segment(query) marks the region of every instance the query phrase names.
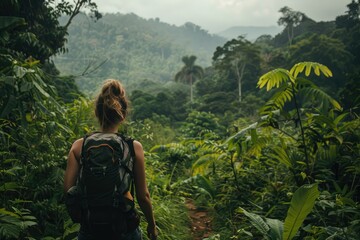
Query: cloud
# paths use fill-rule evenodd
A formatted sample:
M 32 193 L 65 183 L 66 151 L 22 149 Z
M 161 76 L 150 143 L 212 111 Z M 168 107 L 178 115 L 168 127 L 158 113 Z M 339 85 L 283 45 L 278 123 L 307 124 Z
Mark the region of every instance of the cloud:
M 238 6 L 240 5 L 242 1 L 238 0 L 217 0 L 217 4 L 221 7 L 231 7 Z
M 221 31 L 233 26 L 266 26 L 277 25 L 277 21 L 280 16 L 279 9 L 284 6 L 288 6 L 294 10 L 302 12 L 317 21 L 325 20 L 327 21 L 335 19 L 335 17 L 345 12 L 347 3 L 345 1 L 333 0 L 236 0 L 130 0 L 94 0 L 97 4 L 101 12 L 113 12 L 128 13 L 132 12 L 144 18 L 152 18 L 159 17 L 161 21 L 166 22 L 170 24 L 181 25 L 188 21 L 192 22 L 213 33 Z

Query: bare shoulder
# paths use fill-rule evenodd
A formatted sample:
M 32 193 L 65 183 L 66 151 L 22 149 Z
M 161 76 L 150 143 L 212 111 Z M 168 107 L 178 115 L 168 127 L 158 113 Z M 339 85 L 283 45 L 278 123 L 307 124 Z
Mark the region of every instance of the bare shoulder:
M 135 154 L 137 160 L 145 158 L 144 157 L 144 151 L 142 145 L 139 141 L 134 140 L 133 143 Z
M 72 148 L 76 149 L 79 148 L 81 149 L 84 139 L 82 138 L 75 140 L 73 144 L 72 143 Z
M 79 159 L 81 154 L 82 147 L 84 139 L 82 138 L 75 140 L 74 143 L 73 143 L 70 151 L 75 155 L 76 159 Z
M 135 140 L 134 139 L 133 144 L 136 152 L 137 149 L 141 149 L 142 150 L 143 149 L 142 145 L 139 141 Z

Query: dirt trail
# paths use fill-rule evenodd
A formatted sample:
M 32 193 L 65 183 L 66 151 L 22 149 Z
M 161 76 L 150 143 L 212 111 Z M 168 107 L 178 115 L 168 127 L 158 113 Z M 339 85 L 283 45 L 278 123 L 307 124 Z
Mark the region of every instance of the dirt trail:
M 186 201 L 186 205 L 188 209 L 189 215 L 191 219 L 191 229 L 192 235 L 194 240 L 201 240 L 210 236 L 212 231 L 211 224 L 211 218 L 206 210 L 201 210 L 196 207 L 193 200 L 191 199 L 187 199 Z

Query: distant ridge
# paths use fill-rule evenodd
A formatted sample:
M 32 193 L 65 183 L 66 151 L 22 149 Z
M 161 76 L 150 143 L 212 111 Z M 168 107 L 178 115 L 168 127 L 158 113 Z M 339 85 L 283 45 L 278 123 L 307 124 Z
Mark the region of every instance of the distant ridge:
M 79 14 L 73 21 L 68 30 L 67 52 L 57 56 L 53 59 L 59 71 L 65 75 L 77 76 L 76 82 L 82 92 L 91 95 L 102 83 L 102 79 L 113 78 L 121 79 L 129 91 L 136 88 L 149 89 L 148 83 L 155 83 L 165 87 L 167 82 L 173 82 L 174 76 L 183 67 L 182 57 L 193 55 L 197 57 L 196 64 L 204 68 L 212 65 L 212 55 L 217 47 L 223 45 L 227 40 L 223 37 L 209 33 L 196 24 L 188 22 L 180 26 L 171 25 L 161 21 L 157 18 L 153 19 L 145 19 L 133 13 L 127 14 L 115 13 L 117 14 L 104 14 L 102 18 L 95 22 L 91 21 L 87 15 Z M 59 21 L 66 22 L 64 17 Z
M 234 26 L 218 33 L 216 34 L 218 35 L 226 38 L 230 40 L 231 39 L 236 38 L 240 35 L 244 35 L 246 39 L 251 40 L 249 41 L 254 41 L 260 36 L 266 34 L 268 34 L 274 37 L 276 34 L 280 33 L 282 29 L 280 27 L 276 26 Z

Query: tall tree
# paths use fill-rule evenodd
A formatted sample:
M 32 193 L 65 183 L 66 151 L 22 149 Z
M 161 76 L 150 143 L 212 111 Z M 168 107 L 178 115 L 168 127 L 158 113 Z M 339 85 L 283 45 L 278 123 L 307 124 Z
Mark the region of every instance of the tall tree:
M 325 77 L 320 77 L 314 80 L 316 84 L 325 89 L 333 94 L 337 94 L 340 89 L 345 86 L 348 81 L 349 76 L 348 76 L 347 72 L 350 72 L 354 59 L 351 53 L 346 49 L 346 45 L 339 40 L 323 35 L 313 34 L 307 38 L 297 42 L 291 48 L 291 59 L 288 60 L 288 64 L 294 64 L 297 62 L 301 62 L 310 59 L 315 62 L 321 62 L 332 69 L 333 74 L 334 78 L 333 81 L 328 81 Z M 331 49 L 331 51 L 327 51 L 327 49 Z
M 66 51 L 65 46 L 67 34 L 67 29 L 73 19 L 82 9 L 86 8 L 90 10 L 96 19 L 100 18 L 101 14 L 97 10 L 97 5 L 90 0 L 74 0 L 72 5 L 68 0 L 28 0 L 24 1 L 2 0 L 0 3 L 0 16 L 15 17 L 24 19 L 25 23 L 21 27 L 13 28 L 9 31 L 5 32 L 1 32 L 1 35 L 6 34 L 5 41 L 0 42 L 0 47 L 10 50 L 12 53 L 16 52 L 18 56 L 24 59 L 31 57 L 44 62 L 54 55 Z M 61 15 L 68 16 L 68 20 L 62 27 L 58 20 Z
M 340 28 L 345 28 L 349 29 L 360 23 L 360 1 L 356 2 L 357 1 L 353 0 L 347 6 L 348 10 L 347 10 L 345 15 L 343 15 L 337 16 L 335 22 L 337 27 Z
M 55 55 L 66 51 L 65 44 L 68 35 L 67 31 L 68 27 L 75 16 L 84 8 L 88 9 L 97 20 L 102 15 L 98 13 L 96 4 L 89 0 L 73 0 L 71 4 L 69 0 L 26 0 L 22 1 L 6 0 L 0 1 L 0 79 L 8 77 L 10 84 L 6 84 L 0 80 L 0 105 L 5 102 L 20 105 L 24 102 L 32 102 L 27 99 L 23 100 L 14 93 L 24 96 L 24 89 L 30 90 L 32 87 L 25 81 L 18 80 L 28 76 L 23 74 L 18 74 L 16 79 L 14 79 L 10 68 L 23 69 L 20 71 L 27 72 L 23 67 L 28 68 L 32 71 L 44 72 L 49 74 L 35 75 L 41 78 L 34 77 L 28 79 L 40 81 L 44 81 L 48 86 L 52 85 L 60 91 L 68 93 L 80 93 L 74 88 L 75 83 L 73 78 L 61 79 L 52 77 L 60 74 L 53 64 L 49 59 Z M 67 16 L 67 20 L 62 26 L 58 20 L 60 16 Z M 65 101 L 71 100 L 68 96 L 62 95 Z M 16 97 L 16 104 L 11 98 Z M 15 93 L 8 89 L 16 89 Z M 55 90 L 48 93 L 55 93 Z M 1 112 L 6 112 L 3 108 Z M 25 66 L 21 66 L 23 62 Z
M 294 27 L 295 27 L 300 24 L 304 16 L 304 14 L 300 12 L 296 11 L 294 11 L 290 8 L 286 6 L 284 7 L 283 7 L 278 11 L 283 14 L 282 15 L 279 19 L 278 22 L 279 26 L 284 25 L 287 32 L 289 44 L 290 47 L 292 45 L 292 41 L 294 37 Z
M 190 56 L 184 56 L 182 59 L 182 63 L 183 61 L 184 65 L 180 71 L 175 75 L 175 81 L 182 81 L 189 84 L 190 86 L 190 100 L 192 104 L 193 102 L 193 84 L 197 79 L 202 78 L 202 77 L 204 73 L 203 68 L 197 65 L 195 65 L 196 57 L 197 56 L 192 55 Z
M 57 74 L 53 66 L 49 67 L 51 64 L 42 64 L 40 69 L 39 63 L 47 63 L 50 57 L 60 52 L 65 51 L 64 45 L 66 40 L 67 28 L 73 18 L 82 8 L 87 7 L 92 11 L 96 11 L 96 5 L 89 0 L 74 0 L 75 7 L 65 0 L 56 1 L 52 0 L 31 0 L 22 1 L 2 0 L 0 3 L 0 112 L 0 118 L 15 120 L 21 119 L 22 123 L 26 123 L 27 117 L 39 110 L 46 109 L 43 105 L 43 99 L 52 99 L 56 94 L 54 88 L 59 87 L 59 83 L 53 87 L 49 77 L 43 72 L 46 71 L 53 76 Z M 63 90 L 63 92 L 73 92 L 74 79 L 67 79 L 67 81 L 63 81 L 61 87 L 57 90 Z M 58 17 L 63 14 L 69 16 L 69 19 L 65 26 L 61 26 L 58 21 Z
M 218 47 L 215 52 L 213 56 L 214 63 L 217 68 L 223 70 L 228 71 L 230 68 L 234 73 L 237 80 L 239 101 L 241 102 L 243 89 L 242 88 L 244 77 L 246 72 L 251 69 L 255 70 L 254 73 L 259 69 L 260 65 L 260 54 L 258 50 L 255 45 L 241 36 L 239 36 L 238 39 L 234 39 L 227 42 L 225 44 L 223 47 Z

